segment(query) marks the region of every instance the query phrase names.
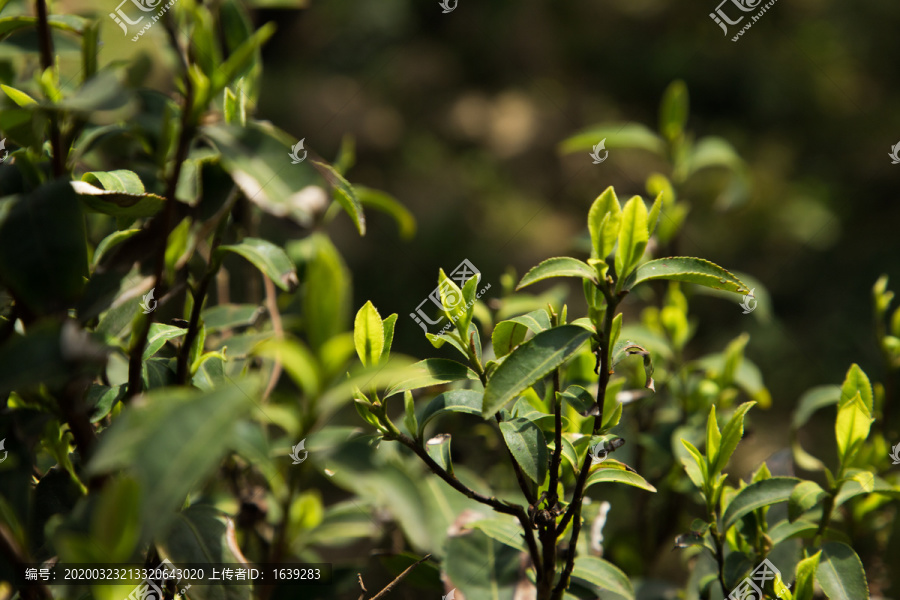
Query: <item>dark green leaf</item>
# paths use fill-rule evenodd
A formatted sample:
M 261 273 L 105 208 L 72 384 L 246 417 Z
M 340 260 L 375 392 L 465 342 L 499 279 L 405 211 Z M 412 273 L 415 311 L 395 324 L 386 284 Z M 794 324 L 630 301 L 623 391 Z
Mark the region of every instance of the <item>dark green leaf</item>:
M 555 277 L 577 277 L 588 280 L 595 284 L 598 280 L 596 271 L 589 265 L 576 259 L 567 257 L 557 257 L 548 259 L 534 267 L 522 278 L 516 289 L 519 290 L 536 282 Z
M 745 515 L 759 508 L 780 502 L 788 501 L 800 479 L 791 477 L 774 477 L 753 483 L 739 490 L 728 505 L 723 518 L 723 533 L 734 525 Z
M 421 437 L 427 424 L 436 417 L 449 412 L 457 412 L 476 415 L 481 414 L 483 392 L 470 390 L 452 390 L 443 393 L 432 399 L 418 417 L 418 436 Z
M 12 290 L 18 300 L 35 313 L 41 314 L 67 308 L 73 305 L 82 292 L 88 272 L 87 244 L 83 215 L 78 197 L 67 181 L 59 180 L 39 188 L 27 196 L 11 196 L 0 200 L 0 283 Z
M 354 184 L 353 188 L 362 206 L 374 209 L 391 216 L 397 224 L 401 239 L 408 240 L 414 236 L 417 228 L 416 220 L 412 212 L 397 200 L 385 192 Z
M 497 323 L 492 333 L 492 342 L 495 355 L 501 357 L 507 354 L 524 341 L 526 334 L 530 331 L 536 334 L 552 327 L 546 309 L 539 309 L 530 313 Z
M 207 394 L 185 389 L 167 389 L 151 392 L 129 404 L 105 433 L 87 468 L 87 474 L 96 475 L 125 469 L 132 473 L 141 485 L 143 494 L 141 507 L 144 526 L 151 531 L 166 526 L 192 489 L 211 475 L 228 448 L 233 429 L 241 416 L 251 409 L 261 388 L 259 380 L 242 378 L 231 385 Z
M 247 259 L 263 273 L 271 279 L 277 286 L 286 291 L 293 291 L 299 284 L 296 271 L 291 261 L 282 249 L 269 241 L 257 238 L 244 238 L 239 244 L 219 246 L 218 253 L 233 252 Z
M 497 367 L 486 386 L 482 414 L 486 417 L 491 417 L 517 395 L 557 368 L 575 354 L 592 334 L 577 325 L 565 325 L 539 333 L 516 349 Z
M 812 481 L 802 481 L 794 489 L 789 498 L 789 504 L 788 508 L 789 520 L 793 522 L 806 512 L 822 501 L 827 495 L 825 491 L 816 483 Z
M 545 439 L 541 429 L 530 420 L 523 418 L 518 418 L 501 422 L 499 426 L 508 448 L 525 475 L 538 484 L 542 484 L 547 474 L 549 458 Z
M 869 600 L 869 592 L 863 565 L 854 550 L 849 546 L 840 542 L 827 542 L 821 548 L 821 558 L 816 573 L 816 579 L 829 599 L 833 600 Z
M 590 556 L 581 556 L 576 559 L 572 576 L 585 581 L 601 589 L 610 591 L 629 600 L 635 600 L 635 595 L 633 585 L 625 573 L 611 563 L 601 558 Z
M 750 289 L 735 276 L 726 270 L 713 263 L 702 259 L 689 257 L 672 257 L 649 261 L 639 266 L 628 278 L 623 289 L 630 289 L 645 281 L 660 279 L 687 282 L 746 295 Z
M 385 392 L 385 397 L 406 391 L 464 379 L 479 380 L 478 376 L 469 368 L 455 361 L 447 359 L 426 359 L 404 369 L 404 377 L 393 385 Z
M 211 333 L 217 331 L 234 329 L 253 325 L 264 311 L 262 307 L 251 304 L 218 304 L 202 311 L 202 319 L 207 331 Z
M 178 513 L 170 525 L 155 541 L 162 553 L 177 566 L 188 563 L 243 563 L 250 565 L 240 552 L 235 535 L 234 525 L 226 515 L 212 506 L 204 505 L 193 505 Z M 192 585 L 190 589 L 190 597 L 200 600 L 249 600 L 251 596 L 251 586 L 232 585 L 224 581 L 218 584 Z

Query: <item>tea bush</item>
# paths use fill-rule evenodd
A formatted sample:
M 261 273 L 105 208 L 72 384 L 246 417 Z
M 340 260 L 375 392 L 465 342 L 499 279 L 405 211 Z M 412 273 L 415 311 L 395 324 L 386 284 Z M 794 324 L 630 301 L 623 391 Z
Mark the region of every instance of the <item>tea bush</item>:
M 745 482 L 727 470 L 748 428 L 763 426 L 774 400 L 745 351 L 751 341 L 745 333 L 707 355 L 695 345 L 690 302 L 697 292 L 743 300 L 745 312 L 770 310 L 763 284 L 700 258 L 672 256 L 696 187 L 710 166 L 726 168 L 734 197 L 745 193 L 747 168 L 727 142 L 688 133 L 687 88 L 675 81 L 662 97 L 659 133 L 644 126 L 600 124 L 561 143 L 563 153 L 594 148 L 601 137 L 666 155 L 670 174 L 650 173 L 645 183 L 652 202 L 635 195 L 623 203 L 610 186 L 587 211 L 586 258 L 550 257 L 519 278 L 507 271 L 496 288 L 476 274 L 438 273 L 434 314 L 411 314 L 438 354 L 420 361 L 392 350 L 397 314 L 383 318 L 371 301 L 354 311 L 351 275 L 327 225 L 344 217 L 364 237 L 367 210 L 386 213 L 406 240 L 416 232 L 414 215 L 388 193 L 351 183 L 355 144 L 348 136 L 333 162 L 271 123 L 255 119 L 261 72 L 260 48 L 275 30 L 271 23 L 255 29 L 247 6 L 236 0 L 143 3 L 141 20 L 116 9 L 111 18 L 130 40 L 159 40 L 171 62 L 100 60 L 102 15 L 49 14 L 46 2 L 0 1 L 0 130 L 4 143 L 0 177 L 0 390 L 5 400 L 0 425 L 0 591 L 4 598 L 94 597 L 111 600 L 154 593 L 194 599 L 423 597 L 572 599 L 765 598 L 857 600 L 884 595 L 896 585 L 889 564 L 898 551 L 896 448 L 888 442 L 900 355 L 900 310 L 891 311 L 886 277 L 874 285 L 876 333 L 888 380 L 874 384 L 859 365 L 799 398 L 784 449 L 761 462 Z M 77 585 L 24 577 L 53 563 L 98 565 L 283 564 L 282 578 L 313 577 L 308 587 L 221 582 L 129 572 L 115 584 L 100 584 L 91 572 Z M 816 411 L 834 408 L 834 438 L 807 453 L 805 429 Z M 520 290 L 559 276 L 581 282 L 583 301 L 556 287 L 535 295 Z

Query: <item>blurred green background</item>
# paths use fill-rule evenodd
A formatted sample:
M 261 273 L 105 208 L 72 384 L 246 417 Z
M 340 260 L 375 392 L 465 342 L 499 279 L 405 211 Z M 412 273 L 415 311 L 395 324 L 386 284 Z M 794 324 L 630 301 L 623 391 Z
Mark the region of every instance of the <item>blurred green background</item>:
M 334 157 L 345 132 L 356 136 L 358 159 L 352 180 L 393 193 L 413 211 L 420 225 L 414 240 L 399 242 L 395 225 L 384 215 L 370 214 L 370 233 L 360 240 L 344 217 L 330 227 L 354 274 L 356 307 L 371 298 L 383 314 L 398 312 L 397 343 L 402 350 L 420 356 L 432 349 L 408 314 L 436 285 L 438 268 L 451 269 L 468 257 L 496 287 L 501 273 L 512 264 L 520 274 L 541 259 L 571 251 L 591 201 L 609 184 L 623 197 L 643 193 L 646 176 L 667 167 L 649 152 L 612 148 L 607 161 L 595 166 L 585 152 L 561 156 L 557 144 L 580 129 L 602 122 L 635 121 L 657 129 L 659 99 L 670 81 L 684 79 L 691 95 L 690 129 L 698 136 L 720 135 L 733 144 L 750 168 L 750 190 L 743 202 L 730 204 L 714 189 L 698 193 L 680 240 L 679 253 L 700 256 L 758 279 L 771 293 L 774 319 L 767 323 L 742 314 L 737 301 L 697 296 L 691 312 L 701 316 L 696 348 L 719 347 L 742 330 L 752 334 L 748 355 L 761 366 L 778 412 L 788 410 L 802 391 L 814 384 L 839 382 L 851 361 L 857 361 L 876 378 L 883 376 L 871 325 L 871 285 L 882 272 L 900 282 L 899 165 L 892 165 L 887 151 L 900 139 L 900 86 L 895 35 L 900 5 L 881 1 L 846 3 L 822 0 L 777 3 L 735 43 L 709 17 L 715 3 L 655 0 L 560 3 L 461 0 L 454 11 L 443 15 L 437 1 L 387 0 L 375 3 L 334 0 L 310 3 L 305 10 L 260 9 L 258 22 L 275 21 L 280 28 L 264 51 L 265 77 L 259 114 L 299 137 L 323 156 Z

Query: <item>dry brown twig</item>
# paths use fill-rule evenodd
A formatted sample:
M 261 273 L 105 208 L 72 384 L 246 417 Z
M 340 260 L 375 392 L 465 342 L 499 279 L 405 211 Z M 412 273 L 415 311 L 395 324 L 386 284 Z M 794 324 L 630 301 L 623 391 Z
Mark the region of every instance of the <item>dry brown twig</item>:
M 379 592 L 368 600 L 378 600 L 384 597 L 418 565 L 432 556 L 428 554 L 423 557 L 411 565 L 401 573 L 392 581 Z M 358 600 L 365 600 L 365 594 L 368 592 L 364 585 L 361 574 L 358 572 L 358 578 L 360 586 L 363 592 L 360 596 Z

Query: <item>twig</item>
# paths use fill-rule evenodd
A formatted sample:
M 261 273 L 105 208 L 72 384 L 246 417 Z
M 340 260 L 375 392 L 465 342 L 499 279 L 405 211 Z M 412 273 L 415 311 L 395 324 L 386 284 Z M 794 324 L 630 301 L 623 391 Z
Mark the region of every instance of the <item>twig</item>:
M 271 320 L 276 339 L 283 339 L 284 333 L 279 311 L 277 305 L 276 291 L 273 283 L 269 277 L 263 275 L 266 298 L 266 304 Z M 276 357 L 270 379 L 261 399 L 262 403 L 266 401 L 277 384 L 282 371 L 282 364 Z
M 569 580 L 574 569 L 577 544 L 581 526 L 581 512 L 585 487 L 592 462 L 591 452 L 587 452 L 576 485 L 573 496 L 572 503 L 557 528 L 557 532 L 564 532 L 570 520 L 573 520 L 573 529 L 569 544 L 569 551 L 563 573 L 553 592 L 552 600 L 559 600 L 568 586 Z M 610 377 L 610 340 L 609 336 L 619 299 L 605 289 L 601 288 L 607 300 L 607 306 L 598 353 L 598 376 L 597 396 L 598 414 L 594 417 L 593 432 L 595 436 L 602 429 L 605 396 Z
M 178 355 L 177 361 L 176 380 L 180 385 L 186 385 L 190 378 L 190 365 L 188 364 L 191 348 L 199 332 L 199 323 L 203 307 L 210 285 L 220 266 L 220 261 L 216 259 L 215 255 L 224 233 L 227 216 L 240 194 L 236 185 L 223 205 L 210 221 L 209 226 L 215 228 L 210 250 L 210 256 L 207 269 L 200 281 L 195 292 L 191 315 L 184 341 Z
M 424 449 L 416 444 L 413 440 L 404 434 L 399 433 L 394 436 L 386 439 L 395 439 L 415 452 L 432 471 L 455 489 L 469 498 L 488 506 L 497 512 L 517 517 L 524 531 L 524 535 L 531 559 L 536 566 L 540 564 L 540 557 L 534 536 L 531 522 L 525 510 L 521 506 L 501 501 L 494 497 L 487 497 L 469 488 L 454 476 L 450 474 L 432 459 Z
M 178 43 L 176 33 L 170 19 L 166 17 L 164 24 L 172 44 L 181 60 L 184 75 L 183 80 L 185 91 L 181 114 L 180 132 L 172 172 L 167 181 L 166 198 L 163 220 L 162 242 L 157 255 L 154 276 L 155 288 L 159 288 L 161 296 L 164 283 L 165 256 L 168 237 L 171 232 L 176 211 L 176 202 L 175 194 L 183 163 L 187 158 L 194 130 L 192 115 L 194 96 L 194 90 L 188 71 L 188 63 Z M 143 384 L 142 377 L 143 355 L 153 318 L 153 312 L 142 321 L 141 328 L 135 341 L 130 349 L 128 385 L 124 400 L 128 400 L 142 391 Z
M 388 593 L 410 572 L 421 563 L 431 557 L 431 554 L 428 554 L 411 565 L 400 574 L 384 588 L 369 600 L 378 600 Z M 360 584 L 362 587 L 362 580 L 360 575 Z M 365 591 L 364 586 L 363 589 Z
M 54 66 L 54 58 L 53 43 L 48 18 L 46 0 L 35 0 L 38 23 L 38 33 L 40 48 L 40 54 L 42 70 L 46 71 Z M 65 172 L 65 163 L 58 120 L 58 116 L 53 110 L 49 112 L 50 127 L 50 133 L 52 152 L 52 161 L 54 176 L 61 177 Z

